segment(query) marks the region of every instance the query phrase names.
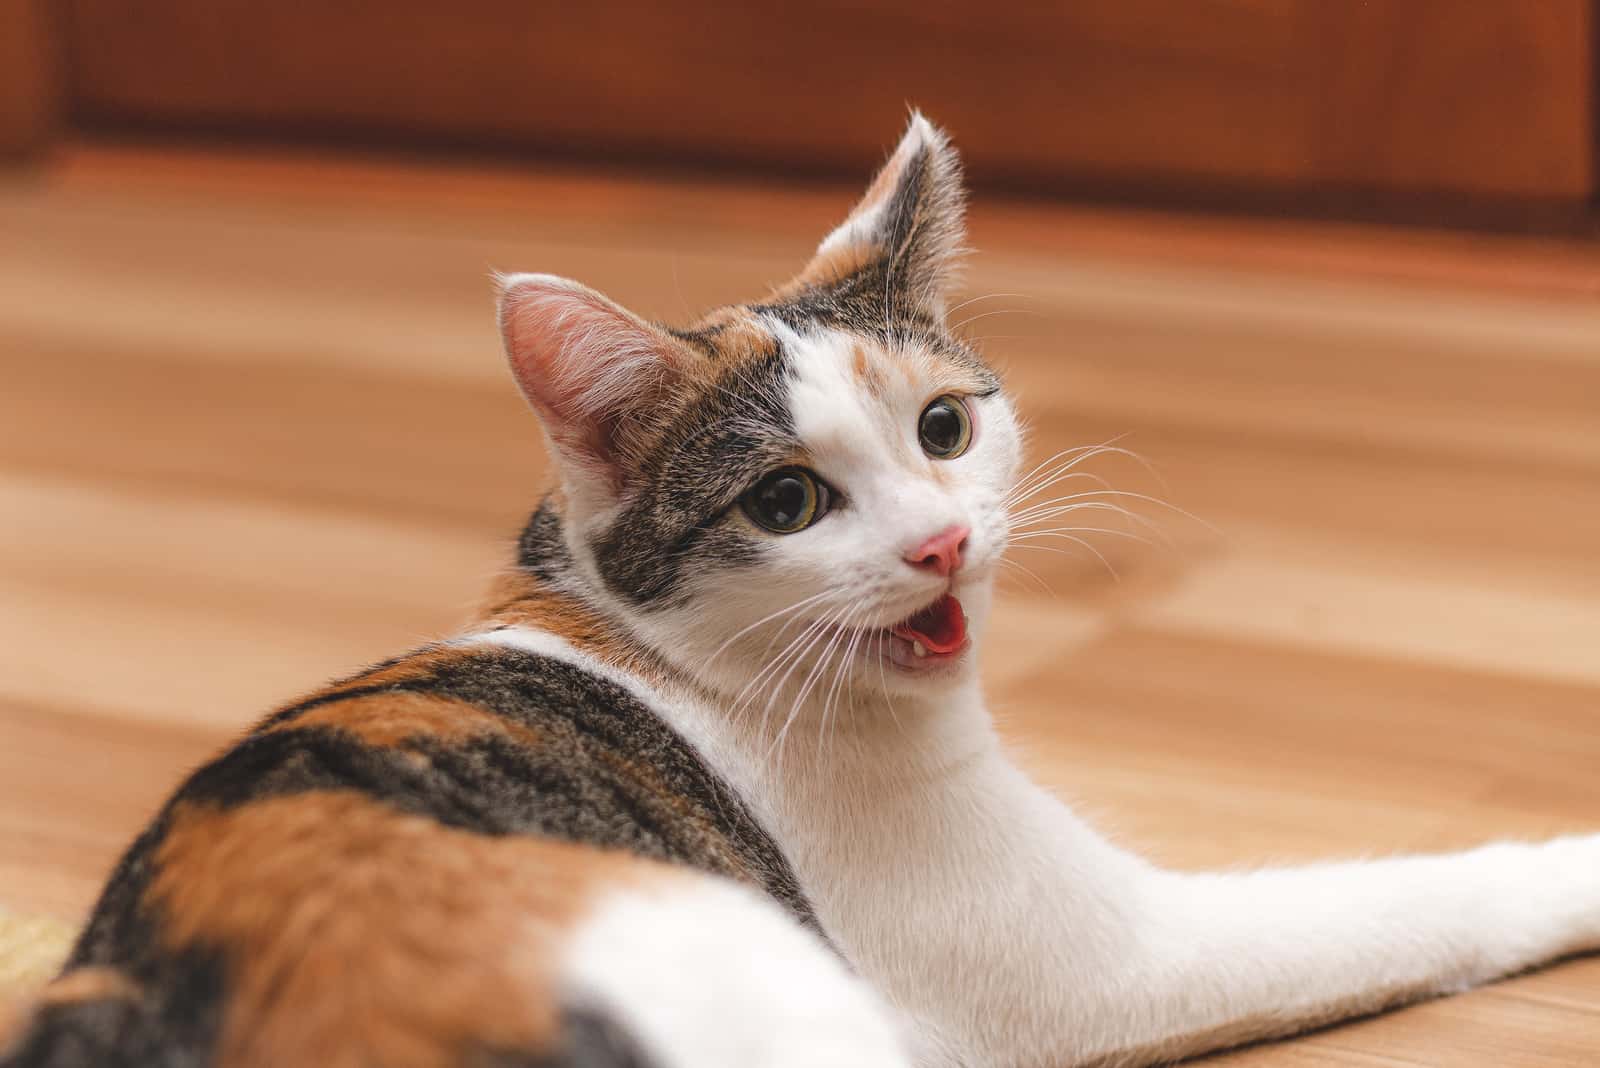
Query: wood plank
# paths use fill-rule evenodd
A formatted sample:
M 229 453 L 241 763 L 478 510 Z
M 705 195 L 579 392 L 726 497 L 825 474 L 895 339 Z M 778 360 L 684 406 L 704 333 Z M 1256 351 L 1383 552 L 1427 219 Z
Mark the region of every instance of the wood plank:
M 0 821 L 6 848 L 0 855 L 0 885 L 5 887 L 5 908 L 78 922 L 98 893 L 107 872 L 145 822 L 156 812 L 174 780 L 218 750 L 228 738 L 226 730 L 166 726 L 153 721 L 95 711 L 79 699 L 70 706 L 26 702 L 8 694 L 0 703 L 0 733 L 9 743 L 0 747 L 0 777 L 7 799 Z
M 504 538 L 514 525 L 489 524 L 470 538 L 438 522 L 414 523 L 311 504 L 309 498 L 286 494 L 265 502 L 239 502 L 203 489 L 176 492 L 147 483 L 127 486 L 116 475 L 72 481 L 8 475 L 0 479 L 0 511 L 11 517 L 0 536 L 6 558 L 30 562 L 26 570 L 0 576 L 0 600 L 35 606 L 29 614 L 0 616 L 0 697 L 45 702 L 69 686 L 92 706 L 134 712 L 147 720 L 241 728 L 293 694 L 424 641 L 455 632 L 503 561 Z M 210 620 L 179 655 L 171 646 L 170 630 L 202 618 Z M 82 649 L 98 649 L 95 674 L 82 676 Z M 116 531 L 117 558 L 105 556 L 103 537 Z M 310 575 L 301 569 L 313 559 L 321 563 Z
M 749 290 L 749 274 L 739 275 L 744 255 L 775 256 L 781 269 L 808 252 L 818 233 L 836 224 L 857 190 L 860 174 L 822 181 L 784 180 L 780 194 L 787 209 L 782 220 L 771 217 L 772 187 L 722 176 L 668 181 L 659 174 L 549 166 L 534 171 L 508 163 L 466 166 L 446 159 L 395 166 L 379 158 L 339 155 L 278 146 L 266 151 L 120 139 L 67 141 L 50 158 L 58 198 L 81 193 L 83 210 L 104 209 L 109 190 L 128 195 L 124 209 L 149 197 L 169 199 L 195 211 L 191 195 L 226 196 L 293 212 L 336 212 L 347 219 L 412 209 L 413 227 L 428 226 L 433 212 L 448 204 L 455 233 L 467 222 L 491 220 L 501 236 L 527 233 L 570 244 L 580 228 L 583 244 L 638 251 L 628 237 L 640 227 L 681 227 L 684 254 L 696 263 L 681 283 L 691 287 L 725 264 L 730 292 Z M 1587 240 L 1260 218 L 1161 215 L 985 195 L 971 221 L 974 246 L 1053 257 L 1086 256 L 1100 265 L 1132 265 L 1144 269 L 1172 263 L 1224 272 L 1226 280 L 1309 276 L 1364 279 L 1457 294 L 1469 309 L 1473 292 L 1593 301 L 1600 297 L 1600 246 Z M 578 228 L 564 206 L 575 197 L 594 209 Z

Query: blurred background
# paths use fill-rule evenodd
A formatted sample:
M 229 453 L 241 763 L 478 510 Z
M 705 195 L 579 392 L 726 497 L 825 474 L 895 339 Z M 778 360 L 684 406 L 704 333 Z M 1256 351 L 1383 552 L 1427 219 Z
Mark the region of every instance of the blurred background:
M 548 477 L 536 427 L 501 367 L 488 276 L 496 268 L 567 273 L 668 322 L 760 294 L 792 273 L 858 194 L 916 105 L 947 129 L 969 164 L 974 249 L 956 324 L 1000 365 L 1031 424 L 1034 459 L 1068 447 L 1115 443 L 1085 468 L 1135 498 L 1067 539 L 1019 543 L 983 667 L 1002 728 L 1033 768 L 1124 839 L 1174 865 L 1231 864 L 1434 847 L 1600 826 L 1600 47 L 1593 0 L 1128 0 L 1060 4 L 624 2 L 571 5 L 483 0 L 262 4 L 231 0 L 0 0 L 0 913 L 69 932 L 119 852 L 182 772 L 290 695 L 462 625 Z M 1591 961 L 1233 1059 L 1297 1065 L 1579 1065 L 1595 1048 L 1600 969 Z
M 356 146 L 541 161 L 556 159 L 793 177 L 855 177 L 875 162 L 911 100 L 957 132 L 979 186 L 1113 202 L 1454 222 L 1466 225 L 1591 231 L 1596 176 L 1594 22 L 1591 0 L 1365 0 L 1126 0 L 1096 3 L 975 5 L 928 0 L 762 5 L 716 0 L 667 5 L 638 0 L 579 5 L 487 0 L 265 5 L 240 1 L 7 0 L 1 141 L 20 151 L 82 133 L 311 145 L 342 151 Z

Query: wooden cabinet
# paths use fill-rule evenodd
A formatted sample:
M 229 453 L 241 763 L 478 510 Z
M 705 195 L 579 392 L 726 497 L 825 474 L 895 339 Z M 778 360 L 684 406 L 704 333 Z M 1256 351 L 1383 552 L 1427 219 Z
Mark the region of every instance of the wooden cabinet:
M 53 32 L 46 0 L 0 0 L 0 158 L 25 155 L 36 150 L 47 142 L 57 118 L 57 49 L 61 42 Z
M 65 0 L 66 114 L 90 129 L 154 129 L 439 146 L 765 168 L 793 174 L 859 172 L 874 164 L 913 102 L 954 132 L 978 184 L 1135 199 L 1218 201 L 1286 207 L 1392 205 L 1405 212 L 1454 203 L 1489 212 L 1532 206 L 1559 212 L 1586 207 L 1596 194 L 1596 0 L 1112 0 L 998 4 L 925 0 L 767 4 L 745 0 L 629 0 L 575 5 L 513 0 L 263 3 L 245 0 Z

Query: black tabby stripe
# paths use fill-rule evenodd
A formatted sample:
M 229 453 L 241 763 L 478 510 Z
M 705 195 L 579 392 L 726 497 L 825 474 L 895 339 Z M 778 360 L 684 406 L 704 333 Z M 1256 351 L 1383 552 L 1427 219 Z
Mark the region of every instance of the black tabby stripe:
M 617 1021 L 601 1010 L 590 1008 L 574 1008 L 563 1012 L 562 1047 L 554 1051 L 521 1051 L 499 1050 L 486 1051 L 471 1060 L 469 1068 L 659 1068 L 659 1062 L 648 1055 L 636 1039 Z
M 612 591 L 643 608 L 668 601 L 678 592 L 686 572 L 734 567 L 755 560 L 768 539 L 728 513 L 740 495 L 763 474 L 791 458 L 798 443 L 786 401 L 790 359 L 775 339 L 769 352 L 742 357 L 708 389 L 664 417 L 657 448 L 629 479 L 627 504 L 621 516 L 591 546 L 599 570 Z
M 739 797 L 676 732 L 626 690 L 571 663 L 518 650 L 482 645 L 461 647 L 458 656 L 439 662 L 421 675 L 378 687 L 350 687 L 345 696 L 379 693 L 426 693 L 474 704 L 509 720 L 537 729 L 545 743 L 537 749 L 491 734 L 450 745 L 422 736 L 401 750 L 374 747 L 330 728 L 292 729 L 295 718 L 325 703 L 313 698 L 270 718 L 279 729 L 250 736 L 193 774 L 173 799 L 230 807 L 265 798 L 314 790 L 354 789 L 406 812 L 482 834 L 533 834 L 629 851 L 725 875 L 751 878 L 811 929 L 819 926 L 782 852 Z M 159 822 L 126 856 L 106 893 L 146 880 L 146 859 L 161 835 Z M 109 898 L 97 909 L 74 963 L 109 962 L 99 954 L 84 955 L 106 919 L 128 916 L 128 908 L 108 908 Z M 419 764 L 407 751 L 428 757 Z

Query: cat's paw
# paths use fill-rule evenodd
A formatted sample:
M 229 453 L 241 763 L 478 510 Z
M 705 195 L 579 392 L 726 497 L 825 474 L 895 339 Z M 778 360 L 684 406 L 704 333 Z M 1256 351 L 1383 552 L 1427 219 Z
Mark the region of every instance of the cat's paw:
M 1600 950 L 1600 833 L 1562 837 L 1537 843 L 1502 843 L 1486 846 L 1467 855 L 1475 865 L 1471 874 L 1486 890 L 1481 927 L 1485 951 L 1481 964 L 1501 974 L 1571 954 Z
M 628 1033 L 653 1065 L 671 1068 L 899 1068 L 910 1065 L 891 1014 L 865 982 L 850 974 L 825 946 L 772 903 L 736 885 L 708 878 L 668 889 L 630 890 L 610 897 L 577 929 L 564 970 L 573 993 Z
M 1554 913 L 1570 925 L 1560 952 L 1580 952 L 1600 949 L 1600 833 L 1561 837 L 1540 845 L 1551 904 Z

